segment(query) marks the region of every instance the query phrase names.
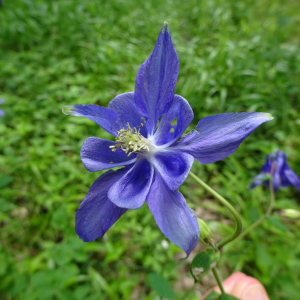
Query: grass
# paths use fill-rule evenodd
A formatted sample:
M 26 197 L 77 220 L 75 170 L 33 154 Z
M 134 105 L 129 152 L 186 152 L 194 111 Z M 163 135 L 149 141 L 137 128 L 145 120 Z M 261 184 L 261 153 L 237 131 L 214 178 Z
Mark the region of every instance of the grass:
M 191 277 L 188 273 L 189 262 L 178 264 L 179 248 L 170 242 L 166 249 L 161 242 L 166 239 L 159 230 L 146 206 L 136 211 L 129 211 L 109 230 L 107 237 L 91 243 L 83 243 L 77 236 L 74 229 L 75 212 L 93 182 L 100 174 L 86 171 L 79 158 L 80 147 L 88 136 L 111 137 L 95 124 L 82 118 L 74 118 L 63 115 L 60 110 L 64 105 L 79 104 L 95 104 L 105 106 L 118 94 L 134 90 L 135 77 L 139 67 L 151 52 L 162 24 L 166 19 L 180 60 L 180 73 L 175 91 L 190 102 L 195 114 L 193 128 L 200 119 L 208 115 L 226 112 L 263 111 L 271 113 L 275 119 L 257 129 L 228 159 L 209 165 L 194 164 L 193 171 L 232 203 L 241 213 L 246 227 L 264 213 L 267 206 L 268 192 L 260 187 L 250 192 L 247 188 L 252 177 L 260 171 L 265 155 L 279 148 L 287 153 L 289 164 L 300 175 L 299 135 L 300 125 L 300 100 L 299 11 L 300 5 L 297 1 L 263 0 L 230 1 L 220 0 L 196 1 L 140 1 L 126 0 L 100 1 L 92 0 L 84 1 L 4 0 L 0 12 L 0 96 L 7 101 L 0 107 L 7 113 L 0 121 L 0 296 L 4 300 L 67 299 L 158 299 L 156 294 L 147 283 L 147 275 L 154 272 L 160 274 L 169 280 L 178 295 L 187 299 L 199 299 L 199 286 L 189 289 Z M 225 247 L 220 265 L 220 274 L 223 279 L 236 269 L 258 278 L 266 287 L 271 299 L 294 299 L 298 298 L 300 270 L 299 219 L 290 219 L 283 215 L 283 209 L 290 208 L 299 210 L 299 192 L 291 188 L 277 192 L 274 216 L 234 246 Z M 212 228 L 216 237 L 226 236 L 231 230 L 228 212 L 216 206 L 217 202 L 188 178 L 181 189 L 189 204 Z M 203 282 L 200 289 L 207 290 L 213 282 Z

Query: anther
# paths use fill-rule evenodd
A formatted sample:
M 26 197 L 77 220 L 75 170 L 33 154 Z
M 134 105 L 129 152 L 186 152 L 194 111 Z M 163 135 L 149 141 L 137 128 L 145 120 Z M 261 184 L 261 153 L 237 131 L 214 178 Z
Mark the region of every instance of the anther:
M 139 154 L 139 152 L 149 151 L 149 147 L 148 146 L 145 138 L 140 134 L 140 130 L 144 125 L 145 124 L 141 123 L 139 128 L 131 128 L 128 122 L 126 123 L 127 130 L 123 128 L 119 130 L 116 139 L 117 144 L 112 146 L 108 147 L 111 148 L 113 152 L 115 152 L 117 148 L 122 148 L 120 149 L 130 156 L 133 152 Z

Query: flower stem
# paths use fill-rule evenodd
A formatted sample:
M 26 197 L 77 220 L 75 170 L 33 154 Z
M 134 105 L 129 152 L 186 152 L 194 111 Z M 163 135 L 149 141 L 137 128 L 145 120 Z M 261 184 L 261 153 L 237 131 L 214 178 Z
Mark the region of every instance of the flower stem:
M 215 197 L 224 205 L 226 206 L 233 215 L 235 219 L 236 223 L 236 227 L 234 232 L 216 245 L 219 250 L 225 245 L 231 241 L 238 237 L 242 230 L 242 221 L 239 215 L 232 205 L 220 195 L 205 183 L 192 172 L 188 173 L 192 178 L 209 192 Z
M 221 281 L 217 273 L 216 268 L 212 268 L 212 271 L 215 278 L 220 289 L 222 294 L 225 294 L 225 292 Z
M 262 223 L 272 212 L 275 200 L 274 189 L 273 190 L 273 185 L 271 180 L 269 180 L 270 196 L 270 203 L 266 213 L 264 213 L 266 214 L 250 226 L 243 231 L 238 238 L 240 239 L 247 235 L 247 234 Z

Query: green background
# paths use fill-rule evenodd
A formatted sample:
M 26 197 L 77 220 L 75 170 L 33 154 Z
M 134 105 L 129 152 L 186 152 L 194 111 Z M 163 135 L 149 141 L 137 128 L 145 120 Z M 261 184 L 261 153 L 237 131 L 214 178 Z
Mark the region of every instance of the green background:
M 108 232 L 107 236 L 92 243 L 83 243 L 75 234 L 75 212 L 93 182 L 100 174 L 86 171 L 79 158 L 80 147 L 86 138 L 92 136 L 112 138 L 90 120 L 62 115 L 61 109 L 64 105 L 81 104 L 93 104 L 105 106 L 118 94 L 134 90 L 135 77 L 142 62 L 150 55 L 163 22 L 168 21 L 171 35 L 180 60 L 180 71 L 175 91 L 188 100 L 196 115 L 190 129 L 203 117 L 224 112 L 261 111 L 273 114 L 274 120 L 262 125 L 246 140 L 232 156 L 214 164 L 204 165 L 194 162 L 193 171 L 232 203 L 241 214 L 247 227 L 266 211 L 269 194 L 262 186 L 252 191 L 247 190 L 250 181 L 260 170 L 266 154 L 278 148 L 287 153 L 289 165 L 300 175 L 299 135 L 300 127 L 300 32 L 300 1 L 262 0 L 258 1 L 208 0 L 170 1 L 112 0 L 108 1 L 4 0 L 0 13 L 0 98 L 7 100 L 1 107 L 6 113 L 0 122 L 0 298 L 5 300 L 66 299 L 159 299 L 146 277 L 152 273 L 158 273 L 168 279 L 179 299 L 199 299 L 201 293 L 216 283 L 209 276 L 195 287 L 188 271 L 191 259 L 183 263 L 178 260 L 185 254 L 172 243 L 167 244 L 146 205 L 139 210 L 127 212 Z M 271 299 L 298 299 L 300 286 L 300 272 L 299 219 L 285 217 L 284 208 L 299 209 L 299 191 L 289 188 L 277 192 L 274 216 L 242 241 L 225 247 L 219 265 L 219 273 L 223 279 L 233 272 L 238 270 L 254 276 L 264 284 Z M 189 177 L 181 188 L 190 207 L 196 210 L 197 216 L 207 220 L 214 233 L 216 242 L 232 231 L 231 215 Z M 199 247 L 192 253 L 191 258 L 204 247 Z

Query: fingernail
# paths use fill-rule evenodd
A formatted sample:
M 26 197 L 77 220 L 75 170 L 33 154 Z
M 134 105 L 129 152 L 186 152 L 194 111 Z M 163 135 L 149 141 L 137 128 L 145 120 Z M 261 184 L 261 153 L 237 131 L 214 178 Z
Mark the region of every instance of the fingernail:
M 254 285 L 250 285 L 244 293 L 243 298 L 241 299 L 246 300 L 269 300 L 269 298 L 263 286 L 258 284 L 252 284 Z

